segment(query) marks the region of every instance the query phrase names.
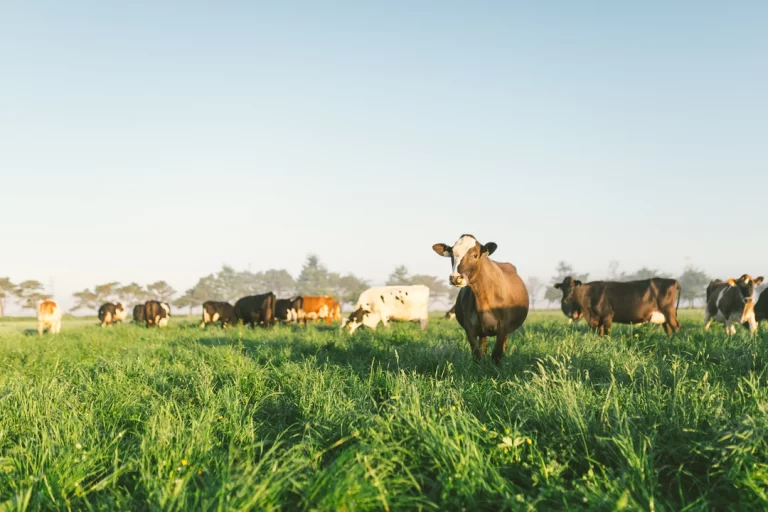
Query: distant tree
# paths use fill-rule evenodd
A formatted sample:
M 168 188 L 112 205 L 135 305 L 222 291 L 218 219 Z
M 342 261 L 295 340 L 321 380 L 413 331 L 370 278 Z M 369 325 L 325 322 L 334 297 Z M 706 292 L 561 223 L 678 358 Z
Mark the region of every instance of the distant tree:
M 73 296 L 77 301 L 74 307 L 70 308 L 72 312 L 80 309 L 85 309 L 94 310 L 98 309 L 103 302 L 97 294 L 89 289 L 86 289 L 82 291 L 73 293 Z
M 265 286 L 262 273 L 253 273 L 248 270 L 236 272 L 234 276 L 234 283 L 231 287 L 231 294 L 234 295 L 233 300 L 246 296 L 264 293 L 268 291 Z M 225 280 L 224 283 L 229 282 Z
M 190 289 L 183 295 L 174 301 L 173 305 L 181 309 L 185 308 L 189 308 L 188 315 L 192 316 L 192 310 L 193 308 L 201 305 L 201 303 L 193 294 L 194 290 Z
M 531 275 L 526 282 L 526 286 L 528 290 L 529 296 L 530 305 L 532 309 L 535 308 L 536 303 L 539 295 L 541 291 L 544 287 L 544 283 L 537 277 Z
M 343 276 L 337 273 L 330 273 L 328 276 L 329 293 L 333 295 L 339 302 L 346 303 L 355 302 L 361 293 L 369 287 L 369 283 L 351 274 Z
M 654 269 L 643 267 L 632 274 L 626 276 L 625 281 L 629 281 L 642 280 L 650 279 L 656 277 L 667 277 L 668 275 L 662 272 L 658 269 Z
M 557 265 L 556 270 L 557 274 L 552 278 L 551 285 L 546 289 L 545 298 L 551 305 L 553 302 L 558 301 L 562 298 L 562 292 L 554 287 L 555 284 L 562 282 L 565 277 L 570 276 L 577 280 L 584 282 L 587 282 L 589 273 L 580 274 L 576 273 L 571 265 L 564 261 L 560 261 Z
M 155 299 L 164 302 L 169 302 L 176 293 L 176 291 L 166 282 L 161 280 L 151 284 L 147 285 L 147 290 L 150 296 Z
M 125 305 L 136 304 L 144 302 L 148 299 L 148 293 L 142 286 L 134 282 L 117 289 L 115 293 L 121 302 Z
M 446 285 L 445 280 L 434 276 L 424 275 L 414 275 L 409 280 L 409 284 L 414 285 L 426 285 L 430 290 L 430 304 L 434 304 L 437 300 L 444 299 L 450 302 L 454 301 L 458 293 L 459 288 Z
M 100 285 L 94 286 L 94 292 L 97 296 L 100 303 L 109 302 L 113 301 L 118 295 L 118 291 L 120 287 L 120 282 L 112 282 Z
M 321 264 L 317 255 L 309 254 L 296 281 L 297 292 L 302 295 L 322 295 L 330 293 L 329 276 L 327 268 Z
M 398 265 L 390 275 L 387 280 L 386 285 L 389 286 L 406 285 L 411 284 L 411 278 L 409 277 L 407 268 L 403 265 Z
M 6 305 L 6 299 L 12 295 L 13 295 L 17 287 L 16 285 L 12 283 L 8 277 L 0 278 L 0 318 L 5 315 Z
M 685 269 L 683 273 L 678 279 L 681 286 L 681 298 L 688 301 L 689 308 L 693 308 L 696 300 L 697 299 L 706 297 L 706 289 L 711 279 L 703 270 L 689 265 Z
M 296 288 L 296 282 L 287 270 L 283 269 L 271 269 L 262 273 L 259 277 L 264 286 L 264 289 L 273 291 L 278 297 L 284 297 L 293 294 Z
M 26 280 L 19 284 L 14 291 L 19 305 L 24 309 L 36 309 L 39 300 L 51 299 L 51 296 L 44 293 L 43 285 L 39 281 L 33 280 Z
M 619 267 L 620 265 L 618 261 L 612 260 L 609 264 L 609 269 L 608 280 L 613 281 L 626 281 L 626 272 L 619 272 Z

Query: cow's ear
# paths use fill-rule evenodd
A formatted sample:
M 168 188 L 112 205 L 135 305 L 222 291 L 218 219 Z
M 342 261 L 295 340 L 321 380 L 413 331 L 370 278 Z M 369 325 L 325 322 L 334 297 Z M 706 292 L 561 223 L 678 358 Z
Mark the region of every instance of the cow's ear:
M 755 284 L 758 285 L 762 284 L 764 280 L 763 276 L 760 276 L 755 279 Z
M 435 252 L 439 255 L 445 257 L 450 257 L 451 255 L 451 248 L 445 244 L 443 243 L 437 243 L 439 244 L 434 244 L 432 247 Z
M 736 283 L 734 279 L 733 278 L 729 278 L 727 282 L 731 287 L 736 286 Z
M 583 285 L 581 284 L 583 283 L 579 280 L 575 280 L 574 283 L 576 287 Z
M 493 242 L 490 242 L 482 246 L 481 253 L 487 253 L 489 256 L 493 254 L 497 248 L 497 244 Z
M 555 289 L 561 289 L 561 283 L 556 283 L 554 286 Z

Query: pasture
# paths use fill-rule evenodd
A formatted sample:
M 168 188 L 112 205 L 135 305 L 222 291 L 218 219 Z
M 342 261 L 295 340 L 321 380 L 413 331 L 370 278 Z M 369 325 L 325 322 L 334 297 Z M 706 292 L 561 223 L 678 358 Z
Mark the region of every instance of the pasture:
M 743 328 L 730 338 L 719 325 L 704 333 L 701 312 L 681 312 L 682 332 L 668 339 L 660 327 L 615 327 L 612 338 L 602 338 L 566 324 L 560 312 L 535 312 L 512 338 L 501 369 L 472 359 L 464 333 L 456 322 L 433 318 L 426 332 L 413 325 L 394 325 L 392 330 L 341 335 L 336 327 L 200 330 L 199 319 L 173 318 L 168 329 L 147 329 L 129 324 L 101 330 L 94 319 L 66 319 L 59 337 L 27 335 L 35 320 L 0 320 L 0 509 L 305 510 L 764 510 L 768 495 L 768 334 L 765 323 L 754 338 Z

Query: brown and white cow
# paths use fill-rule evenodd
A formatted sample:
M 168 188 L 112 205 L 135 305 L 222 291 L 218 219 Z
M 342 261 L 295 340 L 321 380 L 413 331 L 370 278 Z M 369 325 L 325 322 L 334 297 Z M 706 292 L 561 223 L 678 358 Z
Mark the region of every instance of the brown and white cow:
M 303 298 L 300 296 L 286 299 L 277 299 L 275 306 L 275 318 L 277 322 L 286 323 L 298 323 L 303 314 Z
M 206 301 L 202 306 L 202 317 L 201 328 L 205 328 L 208 324 L 213 323 L 220 322 L 222 328 L 232 325 L 237 324 L 237 318 L 235 314 L 234 307 L 229 302 L 223 301 Z
M 56 301 L 50 300 L 42 300 L 38 301 L 37 314 L 38 332 L 41 337 L 47 328 L 53 334 L 58 334 L 61 329 L 61 323 L 62 313 Z
M 755 296 L 756 288 L 763 283 L 763 277 L 753 278 L 746 273 L 737 279 L 728 279 L 728 281 L 714 280 L 707 286 L 707 306 L 705 310 L 705 330 L 709 330 L 712 320 L 724 323 L 727 334 L 735 334 L 736 330 L 735 324 L 748 324 L 751 334 L 757 330 L 757 324 L 755 312 L 755 305 L 757 301 Z
M 327 325 L 331 325 L 333 320 L 336 316 L 337 302 L 332 296 L 302 296 L 303 302 L 303 314 L 300 315 L 300 319 L 305 327 L 307 325 L 307 321 L 324 320 Z M 339 317 L 340 315 L 340 305 L 339 307 Z
M 623 282 L 597 281 L 584 284 L 580 281 L 567 277 L 560 287 L 564 295 L 563 299 L 564 307 L 570 308 L 572 317 L 580 312 L 590 327 L 597 330 L 600 335 L 610 335 L 612 323 L 617 323 L 637 325 L 646 323 L 663 324 L 667 335 L 679 331 L 680 325 L 677 319 L 677 310 L 680 298 L 680 283 L 674 279 L 660 278 Z
M 527 317 L 529 306 L 529 297 L 525 284 L 518 274 L 515 266 L 509 263 L 501 263 L 491 260 L 489 256 L 496 250 L 497 244 L 490 242 L 484 245 L 480 243 L 471 235 L 462 235 L 452 247 L 442 243 L 435 244 L 432 248 L 439 255 L 452 258 L 452 270 L 449 280 L 452 285 L 460 288 L 455 307 L 456 318 L 465 331 L 474 356 L 480 360 L 487 352 L 487 336 L 496 336 L 496 342 L 492 356 L 494 363 L 500 364 L 506 348 L 507 336 L 522 326 Z
M 144 314 L 145 322 L 147 327 L 163 327 L 167 326 L 169 317 L 169 309 L 166 304 L 155 300 L 150 300 L 145 303 L 144 308 Z
M 117 302 L 118 303 L 106 303 L 101 306 L 98 311 L 98 317 L 102 327 L 123 321 L 127 318 L 127 313 L 121 303 Z

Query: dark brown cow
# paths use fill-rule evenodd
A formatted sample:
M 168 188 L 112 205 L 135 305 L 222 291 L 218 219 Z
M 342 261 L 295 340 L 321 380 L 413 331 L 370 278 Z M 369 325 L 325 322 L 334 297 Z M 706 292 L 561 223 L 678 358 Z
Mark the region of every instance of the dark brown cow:
M 677 310 L 680 298 L 680 283 L 674 279 L 660 278 L 623 282 L 597 281 L 584 284 L 580 281 L 566 278 L 559 288 L 563 290 L 565 307 L 573 308 L 570 311 L 580 311 L 590 327 L 597 330 L 600 335 L 610 335 L 612 323 L 635 324 L 651 323 L 664 325 L 667 335 L 679 331 L 680 325 L 677 319 Z
M 764 282 L 755 293 L 758 297 L 755 306 L 755 318 L 757 322 L 768 320 L 768 293 L 765 292 L 768 288 L 768 283 Z
M 736 330 L 735 324 L 748 324 L 751 333 L 755 332 L 757 328 L 755 309 L 755 295 L 756 289 L 763 281 L 763 276 L 755 279 L 745 273 L 738 279 L 729 279 L 728 281 L 714 280 L 707 286 L 707 306 L 705 310 L 705 330 L 709 330 L 712 320 L 724 323 L 727 334 L 735 334 Z
M 133 307 L 133 318 L 135 323 L 145 323 L 145 304 L 140 304 Z
M 497 244 L 492 242 L 482 245 L 471 235 L 462 235 L 452 247 L 442 243 L 433 245 L 433 249 L 438 255 L 452 258 L 452 272 L 449 279 L 452 285 L 460 288 L 455 307 L 456 318 L 465 331 L 475 358 L 480 359 L 487 353 L 487 336 L 496 336 L 496 343 L 492 354 L 493 362 L 500 364 L 506 348 L 507 336 L 523 325 L 529 311 L 529 297 L 524 283 L 517 273 L 516 267 L 509 263 L 498 263 L 489 258 L 497 248 Z
M 304 302 L 302 297 L 298 296 L 290 299 L 277 299 L 275 307 L 275 315 L 276 321 L 287 323 L 298 323 L 304 312 L 303 306 Z
M 570 289 L 574 287 L 576 282 L 570 275 L 564 278 L 563 283 L 556 283 L 553 288 L 560 289 L 563 293 L 561 300 L 561 310 L 568 319 L 568 323 L 578 323 L 583 317 L 583 312 L 578 305 L 572 302 L 567 304 L 565 299 Z
M 220 322 L 222 327 L 227 327 L 228 325 L 237 323 L 237 318 L 234 311 L 234 307 L 230 303 L 223 301 L 206 301 L 202 306 L 202 319 L 201 328 L 205 328 L 208 324 L 213 323 Z
M 144 315 L 147 328 L 148 327 L 155 327 L 153 326 L 162 327 L 167 326 L 168 322 L 169 314 L 165 304 L 155 300 L 150 300 L 145 303 L 144 308 Z
M 274 293 L 268 292 L 269 293 L 244 297 L 238 300 L 234 307 L 236 317 L 245 325 L 249 325 L 253 328 L 258 324 L 262 324 L 268 327 L 273 327 L 275 320 L 275 310 L 276 298 Z

